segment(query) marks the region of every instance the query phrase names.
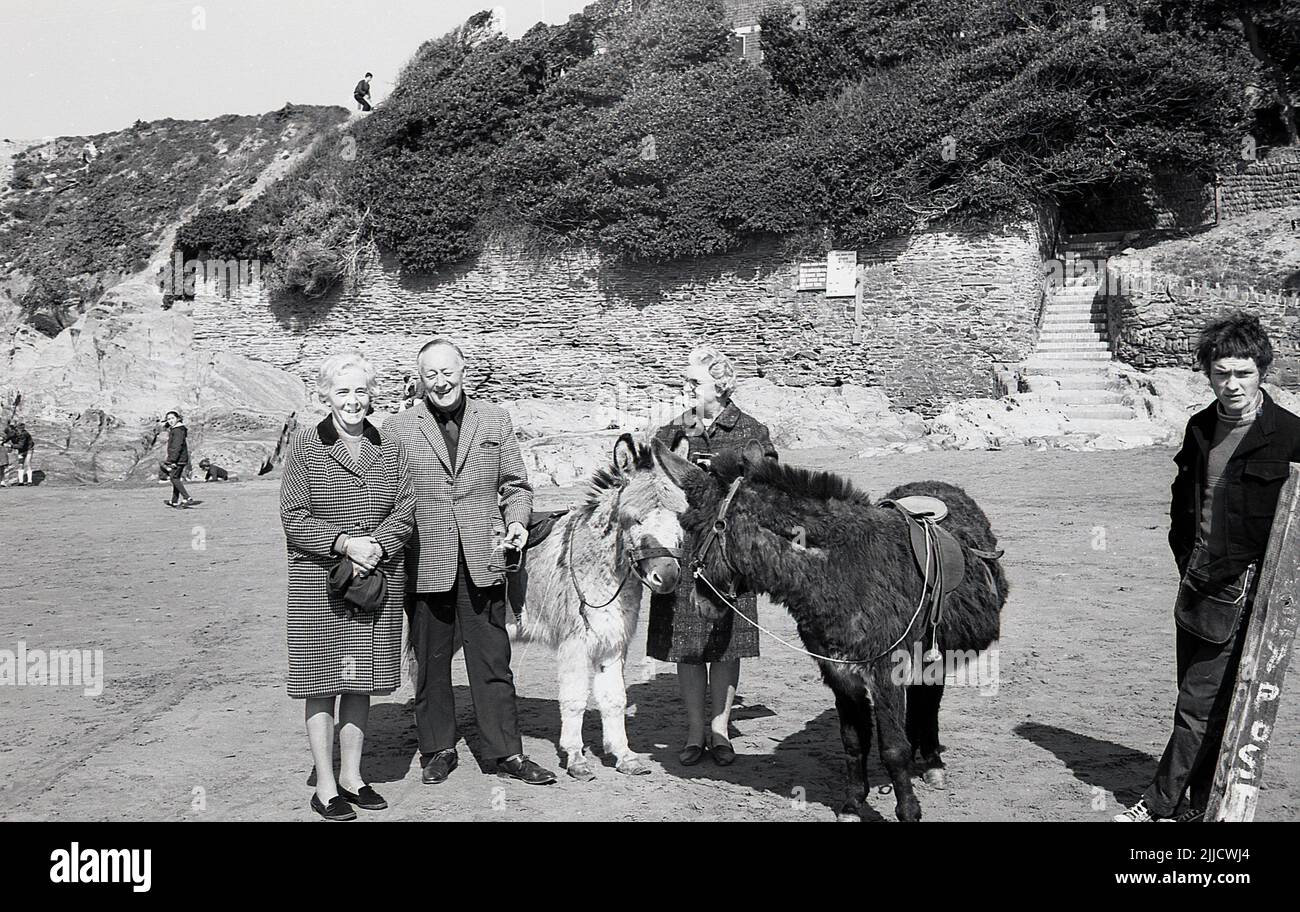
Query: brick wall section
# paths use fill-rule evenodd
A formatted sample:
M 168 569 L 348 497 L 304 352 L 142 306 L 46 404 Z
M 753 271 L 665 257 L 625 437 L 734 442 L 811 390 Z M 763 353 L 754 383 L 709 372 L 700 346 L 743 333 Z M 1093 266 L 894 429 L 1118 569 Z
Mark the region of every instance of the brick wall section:
M 779 8 L 783 6 L 782 0 L 724 0 L 724 4 L 727 24 L 733 28 L 745 27 L 758 25 L 760 19 L 764 12 L 771 8 Z M 804 0 L 804 7 L 810 9 L 813 4 L 808 0 Z
M 653 391 L 657 384 L 677 385 L 685 355 L 693 345 L 708 341 L 734 357 L 743 376 L 762 374 L 785 386 L 843 383 L 882 387 L 899 405 L 932 415 L 953 399 L 991 394 L 994 362 L 1016 362 L 1031 354 L 1040 284 L 1041 256 L 1035 225 L 1023 225 L 995 236 L 967 237 L 935 232 L 890 242 L 861 254 L 864 262 L 880 263 L 868 273 L 863 342 L 853 344 L 854 301 L 795 290 L 798 264 L 782 258 L 775 247 L 759 247 L 727 256 L 639 266 L 614 266 L 589 251 L 537 259 L 491 248 L 475 264 L 432 280 L 409 281 L 382 270 L 374 271 L 358 294 L 331 302 L 269 303 L 264 293 L 246 293 L 227 300 L 201 293 L 194 307 L 196 344 L 211 349 L 227 349 L 295 371 L 310 381 L 319 362 L 330 352 L 349 345 L 361 347 L 379 367 L 386 402 L 397 392 L 421 342 L 441 332 L 461 340 L 472 363 L 471 384 L 493 398 L 554 397 L 587 400 L 606 394 L 620 378 L 634 391 Z
M 1291 156 L 1274 155 L 1265 160 L 1252 163 L 1236 174 L 1221 176 L 1219 190 L 1219 217 L 1229 217 L 1255 211 L 1272 209 L 1300 203 L 1300 160 L 1290 160 Z

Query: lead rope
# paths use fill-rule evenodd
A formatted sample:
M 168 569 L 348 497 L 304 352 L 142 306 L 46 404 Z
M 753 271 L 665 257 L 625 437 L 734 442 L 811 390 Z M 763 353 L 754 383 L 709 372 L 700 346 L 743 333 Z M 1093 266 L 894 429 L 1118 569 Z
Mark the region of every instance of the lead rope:
M 619 597 L 631 574 L 631 569 L 625 572 L 619 585 L 610 598 L 606 601 L 598 605 L 589 603 L 582 591 L 574 568 L 573 557 L 573 542 L 576 532 L 578 515 L 574 513 L 566 524 L 566 557 L 571 583 L 579 600 L 579 606 L 578 611 L 586 629 L 590 632 L 592 629 L 585 609 L 599 609 L 607 606 Z
M 848 665 L 871 664 L 888 655 L 905 639 L 926 605 L 929 585 L 928 573 L 930 553 L 930 541 L 927 535 L 926 542 L 926 558 L 927 576 L 923 582 L 923 589 L 920 601 L 907 626 L 901 635 L 881 653 L 869 659 L 863 660 L 851 660 L 835 658 L 818 654 L 792 644 L 743 614 L 735 603 L 722 594 L 698 568 L 692 572 L 696 580 L 705 583 L 723 603 L 727 605 L 735 614 L 760 631 L 788 648 L 818 660 Z

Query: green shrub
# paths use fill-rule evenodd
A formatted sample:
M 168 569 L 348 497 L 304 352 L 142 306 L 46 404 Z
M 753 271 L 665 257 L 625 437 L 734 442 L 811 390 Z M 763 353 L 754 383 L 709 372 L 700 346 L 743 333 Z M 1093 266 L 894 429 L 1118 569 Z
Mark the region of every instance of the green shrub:
M 199 212 L 177 231 L 176 248 L 186 260 L 197 257 L 210 257 L 223 260 L 256 258 L 259 253 L 254 239 L 251 235 L 245 213 L 241 211 L 209 208 Z
M 276 285 L 283 289 L 298 292 L 309 297 L 319 297 L 333 288 L 343 278 L 345 271 L 341 256 L 321 242 L 295 238 L 278 251 L 273 270 Z
M 1231 156 L 1254 118 L 1243 89 L 1261 74 L 1243 41 L 1202 9 L 1183 15 L 1159 0 L 1122 0 L 1104 5 L 1105 28 L 1097 28 L 1097 11 L 1052 1 L 828 0 L 806 14 L 808 29 L 799 29 L 788 6 L 763 18 L 764 67 L 734 60 L 719 0 L 597 0 L 562 26 L 537 25 L 516 42 L 486 33 L 482 14 L 460 30 L 421 45 L 388 100 L 353 127 L 356 156 L 318 155 L 256 209 L 254 234 L 279 250 L 309 236 L 349 261 L 360 231 L 412 271 L 431 271 L 475 255 L 489 236 L 513 235 L 555 244 L 586 243 L 631 260 L 714 254 L 767 235 L 854 245 L 932 225 L 977 228 L 1028 215 L 1044 200 L 1075 205 L 1097 186 L 1124 185 L 1140 195 L 1163 173 L 1210 174 Z M 328 198 L 323 221 L 304 234 L 300 210 Z

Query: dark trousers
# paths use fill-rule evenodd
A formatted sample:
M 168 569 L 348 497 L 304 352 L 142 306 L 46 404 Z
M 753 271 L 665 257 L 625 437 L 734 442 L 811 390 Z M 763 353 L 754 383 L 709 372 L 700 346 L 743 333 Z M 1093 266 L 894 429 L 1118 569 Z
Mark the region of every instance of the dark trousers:
M 1222 645 L 1211 643 L 1178 627 L 1176 631 L 1176 653 L 1178 688 L 1173 731 L 1160 760 L 1154 780 L 1143 795 L 1150 813 L 1158 817 L 1173 816 L 1185 789 L 1190 788 L 1190 807 L 1204 809 L 1208 803 L 1252 607 L 1248 604 L 1232 637 Z
M 372 107 L 367 100 L 366 97 L 359 94 L 354 94 L 354 99 L 356 100 L 362 111 L 368 112 L 372 110 Z
M 473 584 L 462 555 L 453 589 L 443 593 L 415 593 L 409 598 L 410 633 L 418 664 L 414 703 L 419 750 L 426 756 L 457 745 L 456 712 L 451 683 L 451 662 L 455 646 L 455 632 L 459 626 L 476 719 L 486 759 L 499 760 L 523 752 L 518 728 L 515 690 L 511 666 L 511 647 L 506 625 L 505 585 L 483 588 Z
M 169 476 L 173 490 L 171 501 L 173 504 L 185 501 L 189 501 L 190 497 L 182 479 L 184 472 L 186 468 L 186 464 L 173 464 L 169 472 Z

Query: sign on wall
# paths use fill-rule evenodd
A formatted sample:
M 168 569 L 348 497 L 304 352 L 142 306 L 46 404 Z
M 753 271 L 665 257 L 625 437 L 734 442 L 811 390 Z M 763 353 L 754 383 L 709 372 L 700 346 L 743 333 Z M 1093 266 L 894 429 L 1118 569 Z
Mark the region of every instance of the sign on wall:
M 825 261 L 817 261 L 815 262 L 800 262 L 798 269 L 798 278 L 797 291 L 822 291 L 826 289 L 827 273 L 827 265 Z
M 854 297 L 856 292 L 857 266 L 857 250 L 849 251 L 830 251 L 827 256 L 826 297 Z

